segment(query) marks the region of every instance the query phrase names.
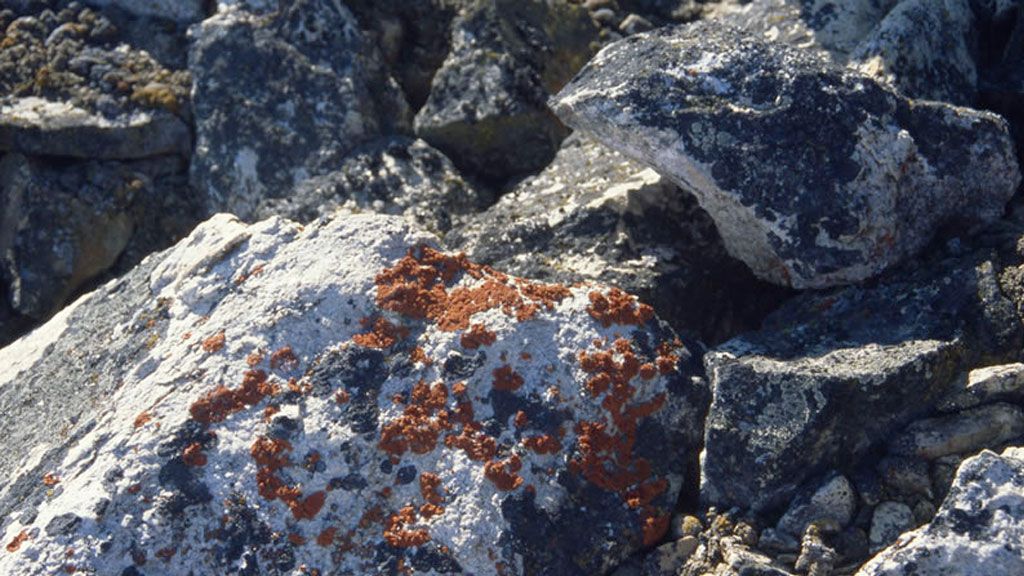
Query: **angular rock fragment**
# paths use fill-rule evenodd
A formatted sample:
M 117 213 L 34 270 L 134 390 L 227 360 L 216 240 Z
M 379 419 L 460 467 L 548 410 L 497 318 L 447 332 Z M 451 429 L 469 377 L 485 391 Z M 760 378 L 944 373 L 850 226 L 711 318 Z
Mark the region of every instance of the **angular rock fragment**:
M 229 211 L 247 220 L 253 217 L 261 200 L 284 196 L 309 177 L 330 173 L 353 149 L 385 132 L 408 127 L 408 109 L 394 83 L 387 75 L 369 43 L 361 36 L 354 16 L 341 3 L 329 0 L 302 0 L 267 14 L 252 13 L 240 8 L 227 8 L 193 28 L 189 64 L 193 77 L 193 98 L 196 122 L 196 150 L 192 164 L 192 184 L 207 195 L 208 212 Z
M 940 409 L 946 412 L 954 412 L 984 404 L 988 404 L 999 401 L 1024 402 L 1024 363 L 1012 363 L 1003 365 L 991 366 L 970 371 L 968 375 L 958 381 L 958 387 L 963 386 L 940 405 Z
M 831 468 L 848 471 L 872 446 L 878 446 L 916 419 L 928 415 L 957 385 L 958 374 L 974 366 L 1012 357 L 1020 347 L 1022 327 L 1013 303 L 1002 293 L 998 278 L 1015 260 L 1008 260 L 1002 271 L 987 248 L 950 257 L 940 252 L 916 267 L 889 276 L 875 286 L 806 295 L 790 302 L 766 320 L 763 330 L 728 342 L 706 356 L 713 393 L 702 460 L 702 499 L 723 508 L 734 506 L 768 512 L 788 502 L 802 482 Z
M 786 291 L 757 280 L 743 264 L 729 257 L 710 219 L 692 197 L 650 169 L 589 138 L 570 135 L 551 164 L 539 174 L 523 181 L 491 208 L 468 219 L 445 237 L 446 244 L 454 250 L 465 251 L 470 258 L 511 274 L 563 283 L 591 280 L 615 285 L 639 297 L 679 330 L 693 330 L 706 342 L 716 343 L 747 330 L 756 329 L 765 315 L 789 295 Z
M 34 4 L 9 24 L 0 43 L 0 151 L 14 151 L 28 154 L 107 159 L 139 158 L 168 153 L 187 155 L 191 147 L 191 135 L 187 123 L 189 117 L 188 72 L 168 67 L 144 50 L 121 42 L 132 34 L 118 30 L 110 19 L 76 3 L 56 13 L 40 4 Z
M 596 285 L 562 286 L 514 278 L 436 250 L 433 238 L 396 217 L 348 216 L 301 226 L 276 218 L 251 226 L 218 214 L 174 248 L 146 259 L 136 270 L 84 297 L 34 334 L 1 351 L 0 424 L 12 442 L 0 457 L 0 474 L 14 480 L 0 489 L 0 533 L 5 544 L 16 541 L 0 559 L 2 573 L 57 573 L 72 565 L 79 571 L 119 574 L 145 562 L 169 573 L 287 573 L 304 568 L 326 573 L 602 574 L 640 548 L 655 545 L 667 530 L 687 463 L 697 448 L 707 396 L 695 347 L 685 345 L 646 307 L 621 291 Z M 59 435 L 34 425 L 44 419 L 70 422 Z M 85 394 L 98 400 L 88 409 L 79 402 Z
M 350 212 L 372 212 L 406 216 L 431 232 L 440 233 L 448 231 L 461 217 L 481 210 L 491 203 L 491 195 L 464 180 L 446 156 L 421 140 L 402 137 L 389 137 L 369 144 L 353 151 L 333 172 L 306 180 L 284 197 L 263 199 L 256 211 L 258 217 L 277 215 L 305 223 L 340 209 Z
M 664 173 L 695 194 L 716 224 L 730 253 L 749 265 L 758 277 L 789 287 L 817 288 L 854 282 L 868 278 L 923 248 L 941 226 L 977 226 L 998 218 L 1022 178 L 1005 121 L 993 114 L 932 102 L 913 101 L 861 74 L 834 66 L 821 57 L 784 44 L 763 41 L 728 25 L 707 21 L 631 37 L 604 49 L 554 100 L 555 111 L 569 124 Z
M 899 537 L 897 542 L 876 556 L 857 572 L 857 576 L 903 576 L 910 566 L 920 576 L 956 575 L 961 576 L 982 576 L 1024 573 L 1024 553 L 1018 543 L 1024 540 L 1024 451 L 1020 448 L 1007 448 L 1002 454 L 986 451 L 966 461 L 960 466 L 949 494 L 935 517 L 928 525 Z
M 18 314 L 40 321 L 55 312 L 75 290 L 119 263 L 127 269 L 151 251 L 162 249 L 188 232 L 195 222 L 195 208 L 184 177 L 185 163 L 180 158 L 166 157 L 130 162 L 56 161 L 8 153 L 0 163 L 0 262 L 11 308 Z
M 1012 404 L 997 403 L 965 410 L 957 414 L 916 421 L 889 442 L 889 451 L 893 454 L 931 460 L 954 454 L 970 454 L 984 448 L 994 447 L 1020 436 L 1024 435 L 1024 409 Z
M 490 180 L 499 181 L 541 169 L 552 159 L 567 131 L 545 105 L 548 96 L 562 87 L 588 59 L 597 32 L 584 9 L 563 0 L 486 0 L 476 4 L 458 17 L 453 26 L 450 54 L 434 78 L 429 98 L 415 118 L 416 134 L 443 151 L 462 169 Z

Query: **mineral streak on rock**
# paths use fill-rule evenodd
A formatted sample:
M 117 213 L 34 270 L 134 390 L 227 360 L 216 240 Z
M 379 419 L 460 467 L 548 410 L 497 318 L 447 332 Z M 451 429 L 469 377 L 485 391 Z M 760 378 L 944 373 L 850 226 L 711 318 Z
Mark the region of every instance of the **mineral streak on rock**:
M 730 254 L 745 262 L 760 278 L 795 288 L 819 288 L 864 280 L 921 250 L 943 225 L 977 226 L 998 218 L 1022 179 L 1005 121 L 994 114 L 939 103 L 913 100 L 853 69 L 836 67 L 822 56 L 783 44 L 766 41 L 719 22 L 704 21 L 689 25 L 664 28 L 628 38 L 603 49 L 553 101 L 554 110 L 569 124 L 666 174 L 694 194 L 716 224 Z
M 161 337 L 137 359 L 118 368 L 121 382 L 91 428 L 77 437 L 66 457 L 58 454 L 45 471 L 62 479 L 59 489 L 38 505 L 36 516 L 8 515 L 0 531 L 10 550 L 0 558 L 0 571 L 18 573 L 55 572 L 71 561 L 77 569 L 118 574 L 150 557 L 170 574 L 237 572 L 247 566 L 280 574 L 299 568 L 356 573 L 408 569 L 415 573 L 462 572 L 478 574 L 533 573 L 544 568 L 566 575 L 605 572 L 641 547 L 655 544 L 665 532 L 684 474 L 698 444 L 707 395 L 693 351 L 629 295 L 597 285 L 560 286 L 517 279 L 436 249 L 433 238 L 397 218 L 357 216 L 318 221 L 304 228 L 276 218 L 250 227 L 221 215 L 204 224 L 176 248 L 155 257 L 144 297 L 160 301 L 168 312 Z M 37 530 L 65 514 L 84 519 L 59 532 Z M 554 558 L 549 551 L 569 548 L 568 537 L 580 556 Z M 30 465 L 16 470 L 15 479 L 42 474 Z M 258 265 L 263 272 L 237 284 L 235 278 Z M 455 368 L 450 361 L 467 353 L 478 357 Z

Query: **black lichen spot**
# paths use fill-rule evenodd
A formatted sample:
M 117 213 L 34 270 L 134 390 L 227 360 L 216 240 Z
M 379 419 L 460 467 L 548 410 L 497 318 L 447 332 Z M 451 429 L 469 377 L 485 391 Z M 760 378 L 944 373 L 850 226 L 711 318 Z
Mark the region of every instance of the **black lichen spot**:
M 120 576 L 145 576 L 144 573 L 140 572 L 135 566 L 127 566 L 120 574 Z
M 76 532 L 81 523 L 81 518 L 73 513 L 66 513 L 55 517 L 45 526 L 45 531 L 48 536 L 67 536 Z
M 462 569 L 456 560 L 450 556 L 442 553 L 436 547 L 432 546 L 422 546 L 411 556 L 410 561 L 413 567 L 417 572 L 424 573 L 438 573 L 442 574 L 455 573 L 461 573 Z
M 389 374 L 382 351 L 354 346 L 337 351 L 333 350 L 320 358 L 310 373 L 310 381 L 313 386 L 313 394 L 320 396 L 327 396 L 340 389 L 349 393 L 349 401 L 341 406 L 341 410 L 353 431 L 360 434 L 374 432 L 377 427 L 378 415 L 377 398 L 381 387 Z
M 276 416 L 270 425 L 269 434 L 271 438 L 279 440 L 291 440 L 295 435 L 298 430 L 299 426 L 298 422 L 291 418 L 286 416 Z
M 415 466 L 409 465 L 410 466 L 405 466 L 399 469 L 396 476 L 396 484 L 401 485 L 409 484 L 416 478 L 417 470 Z
M 212 496 L 207 486 L 199 480 L 195 474 L 194 469 L 186 465 L 180 456 L 176 456 L 161 467 L 158 476 L 159 483 L 164 488 L 172 491 L 172 495 L 161 503 L 160 510 L 169 515 L 181 514 L 187 506 L 206 503 L 212 500 Z
M 567 410 L 555 410 L 546 405 L 537 393 L 532 393 L 527 397 L 520 396 L 513 392 L 493 389 L 488 396 L 489 404 L 492 406 L 494 417 L 483 424 L 491 435 L 498 436 L 506 428 L 510 418 L 514 417 L 518 411 L 522 411 L 526 414 L 530 430 L 542 432 L 546 434 L 558 435 L 561 425 L 572 417 Z
M 367 487 L 368 483 L 366 479 L 357 473 L 352 473 L 343 477 L 331 479 L 328 485 L 329 489 L 333 490 L 340 489 L 347 491 L 351 491 L 360 490 Z
M 104 516 L 109 505 L 110 504 L 110 500 L 106 498 L 102 498 L 95 504 L 93 508 L 93 512 L 98 519 Z
M 246 505 L 244 499 L 237 495 L 232 495 L 227 502 L 224 525 L 216 534 L 223 545 L 217 549 L 216 556 L 220 564 L 226 566 L 234 565 L 244 554 L 251 553 L 251 561 L 245 563 L 249 566 L 259 566 L 255 562 L 256 556 L 254 552 L 271 541 L 271 531 L 267 525 L 259 520 L 257 513 L 250 507 Z
M 209 449 L 215 443 L 216 435 L 208 431 L 204 425 L 194 420 L 189 419 L 181 427 L 176 430 L 172 438 L 160 444 L 156 450 L 157 455 L 163 458 L 168 458 L 180 455 L 187 446 L 197 443 L 200 444 L 204 450 Z
M 393 465 L 389 458 L 385 458 L 385 459 L 381 461 L 379 468 L 382 473 L 386 474 L 390 474 L 393 470 Z
M 471 377 L 477 370 L 481 366 L 485 363 L 487 357 L 485 352 L 481 350 L 477 352 L 474 356 L 467 356 L 457 352 L 450 352 L 442 366 L 442 374 L 445 379 L 466 379 Z

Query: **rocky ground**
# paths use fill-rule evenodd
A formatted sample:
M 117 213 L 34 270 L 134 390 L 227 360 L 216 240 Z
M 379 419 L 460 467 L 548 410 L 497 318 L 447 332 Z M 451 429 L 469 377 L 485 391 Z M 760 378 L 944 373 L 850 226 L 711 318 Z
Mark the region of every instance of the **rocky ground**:
M 0 3 L 0 439 L 0 574 L 413 574 L 690 576 L 991 576 L 1024 574 L 1024 5 L 1014 0 L 6 0 Z

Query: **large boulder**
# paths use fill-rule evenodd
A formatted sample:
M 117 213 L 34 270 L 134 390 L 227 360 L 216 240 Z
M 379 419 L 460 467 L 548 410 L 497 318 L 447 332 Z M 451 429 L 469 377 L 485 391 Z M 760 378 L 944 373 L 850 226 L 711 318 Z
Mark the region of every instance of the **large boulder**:
M 560 89 L 583 65 L 592 52 L 597 32 L 585 9 L 564 0 L 481 0 L 463 11 L 453 25 L 450 54 L 434 77 L 429 98 L 415 118 L 416 134 L 443 151 L 462 169 L 488 180 L 498 181 L 540 170 L 552 159 L 567 131 L 548 109 L 546 102 L 550 94 Z
M 949 494 L 933 520 L 926 526 L 900 536 L 897 542 L 874 557 L 857 572 L 857 576 L 903 576 L 912 566 L 913 574 L 920 576 L 981 576 L 1024 573 L 1024 553 L 1019 544 L 1024 537 L 1024 448 L 1009 448 L 998 454 L 987 450 L 967 460 L 960 466 Z
M 870 450 L 878 449 L 914 420 L 931 414 L 960 385 L 958 375 L 974 367 L 1017 357 L 1024 333 L 1014 302 L 1005 294 L 1000 282 L 1019 273 L 1019 256 L 994 256 L 989 248 L 964 253 L 938 253 L 915 266 L 886 276 L 877 285 L 803 295 L 769 317 L 761 331 L 729 341 L 706 356 L 713 397 L 707 421 L 701 473 L 701 495 L 704 502 L 725 509 L 736 506 L 767 514 L 780 509 L 798 492 L 799 486 L 830 470 L 851 471 Z M 986 437 L 1000 436 L 982 427 Z
M 551 164 L 538 175 L 524 180 L 489 209 L 470 218 L 447 235 L 444 241 L 451 249 L 465 251 L 470 258 L 510 274 L 563 283 L 589 280 L 612 284 L 638 296 L 678 330 L 692 330 L 708 343 L 717 343 L 744 331 L 756 329 L 765 316 L 788 296 L 788 292 L 757 280 L 742 263 L 728 256 L 713 223 L 693 197 L 656 172 L 599 143 L 577 134 L 568 138 Z
M 45 320 L 60 308 L 74 292 L 99 275 L 118 265 L 131 267 L 151 251 L 164 248 L 187 233 L 196 222 L 196 208 L 185 177 L 186 162 L 176 156 L 126 162 L 68 161 L 8 154 L 0 162 L 0 265 L 10 308 L 14 313 L 38 321 Z M 0 338 L 9 342 L 17 333 L 4 332 Z
M 107 17 L 75 3 L 55 13 L 40 3 L 33 5 L 7 25 L 0 47 L 0 151 L 14 151 L 28 154 L 107 159 L 138 158 L 171 153 L 187 156 L 191 148 L 188 74 L 183 70 L 171 68 L 153 58 L 147 51 L 121 42 L 125 36 Z
M 448 231 L 464 216 L 481 210 L 493 202 L 492 194 L 466 181 L 445 155 L 421 140 L 398 136 L 380 139 L 355 150 L 332 172 L 303 181 L 286 196 L 261 200 L 255 213 L 261 218 L 277 215 L 304 223 L 340 210 L 356 213 L 371 212 L 406 216 L 428 231 L 440 234 Z
M 284 196 L 306 179 L 332 171 L 354 148 L 387 132 L 408 129 L 408 110 L 400 91 L 385 71 L 373 46 L 361 36 L 354 15 L 339 2 L 331 0 L 301 0 L 268 12 L 231 5 L 189 30 L 192 41 L 188 63 L 193 75 L 193 99 L 196 123 L 196 150 L 192 164 L 192 184 L 206 195 L 208 212 L 229 211 L 245 219 L 253 218 L 257 207 L 264 199 Z
M 217 215 L 171 250 L 151 257 L 126 276 L 86 295 L 36 332 L 1 351 L 0 430 L 8 444 L 0 456 L 0 474 L 12 480 L 0 489 L 1 572 L 32 574 L 75 570 L 102 573 L 294 573 L 302 569 L 324 573 L 600 574 L 637 549 L 657 543 L 666 530 L 689 461 L 696 455 L 706 398 L 698 350 L 679 341 L 646 307 L 619 290 L 593 285 L 564 286 L 517 279 L 436 250 L 433 238 L 396 217 L 347 216 L 303 226 L 275 218 L 248 227 L 229 215 Z
M 942 226 L 973 227 L 997 219 L 1022 179 L 1005 121 L 996 115 L 936 102 L 914 101 L 854 70 L 836 67 L 822 57 L 781 43 L 765 41 L 719 22 L 705 21 L 630 37 L 605 49 L 553 100 L 556 112 L 570 125 L 661 171 L 694 194 L 715 222 L 730 253 L 749 265 L 758 277 L 795 288 L 819 288 L 864 280 L 922 249 Z

